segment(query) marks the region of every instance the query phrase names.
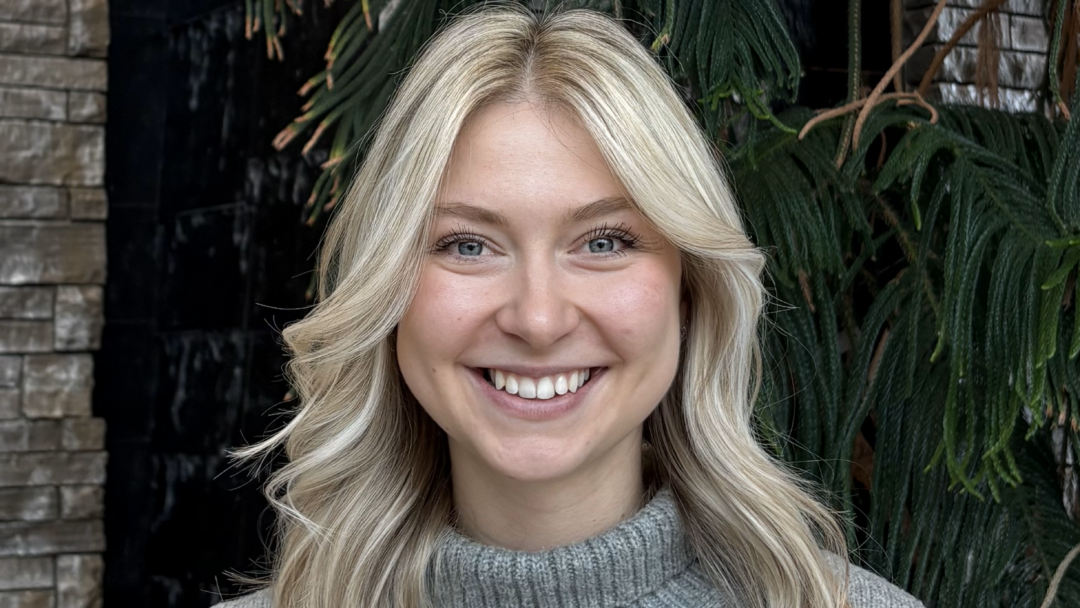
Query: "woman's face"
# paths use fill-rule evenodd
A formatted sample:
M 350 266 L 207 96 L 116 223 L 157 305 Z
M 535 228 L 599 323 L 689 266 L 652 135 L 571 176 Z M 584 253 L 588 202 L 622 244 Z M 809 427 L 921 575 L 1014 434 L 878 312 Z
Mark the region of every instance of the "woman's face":
M 397 358 L 406 384 L 425 410 L 448 435 L 453 466 L 519 480 L 557 480 L 588 468 L 613 466 L 640 450 L 642 423 L 668 390 L 677 369 L 681 312 L 680 253 L 627 205 L 620 187 L 588 133 L 567 116 L 525 103 L 491 105 L 472 116 L 459 135 L 437 203 L 438 212 L 419 289 L 397 331 Z

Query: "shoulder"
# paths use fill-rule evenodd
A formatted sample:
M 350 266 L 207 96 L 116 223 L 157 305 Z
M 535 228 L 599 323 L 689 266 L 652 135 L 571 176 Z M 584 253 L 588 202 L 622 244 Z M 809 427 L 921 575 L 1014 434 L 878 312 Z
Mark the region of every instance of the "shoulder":
M 215 605 L 213 608 L 271 608 L 271 589 L 265 588 Z
M 902 589 L 878 575 L 870 571 L 848 563 L 848 600 L 851 608 L 924 608 L 923 603 Z M 828 552 L 827 559 L 834 573 L 839 577 L 843 577 L 846 559 Z

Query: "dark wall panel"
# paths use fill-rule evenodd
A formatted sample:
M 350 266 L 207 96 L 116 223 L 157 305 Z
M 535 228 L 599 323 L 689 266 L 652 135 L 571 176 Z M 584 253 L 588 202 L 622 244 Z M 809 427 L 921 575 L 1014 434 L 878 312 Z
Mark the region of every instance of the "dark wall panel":
M 106 607 L 206 607 L 239 588 L 223 575 L 226 571 L 256 572 L 272 519 L 254 481 L 230 465 L 225 450 L 263 436 L 276 419 L 271 415 L 287 390 L 280 376 L 284 361 L 275 329 L 301 316 L 318 230 L 300 225 L 300 207 L 318 170 L 294 149 L 275 152 L 269 142 L 299 111 L 298 87 L 319 68 L 331 28 L 348 3 L 325 9 L 322 2 L 307 3 L 303 24 L 294 23 L 285 40 L 286 63 L 267 60 L 262 40 L 247 41 L 243 31 L 243 3 L 238 0 L 112 0 L 107 175 L 109 197 L 107 319 L 102 348 L 96 359 L 95 414 L 107 419 L 109 462 L 106 503 Z

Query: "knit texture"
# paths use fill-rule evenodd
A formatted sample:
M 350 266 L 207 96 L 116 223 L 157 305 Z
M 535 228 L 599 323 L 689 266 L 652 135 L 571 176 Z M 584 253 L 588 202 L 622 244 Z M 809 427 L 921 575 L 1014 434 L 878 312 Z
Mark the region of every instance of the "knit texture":
M 647 608 L 738 608 L 712 585 L 698 565 L 689 547 L 670 491 L 662 490 L 632 518 L 597 536 L 572 545 L 539 552 L 519 552 L 482 545 L 452 531 L 437 554 L 432 570 L 435 605 L 441 608 L 609 608 L 620 607 Z M 924 608 L 921 602 L 877 575 L 853 565 L 849 569 L 849 600 L 852 608 Z M 221 604 L 218 608 L 270 608 L 270 590 L 264 590 Z M 830 555 L 830 566 L 839 574 L 843 571 L 844 559 Z

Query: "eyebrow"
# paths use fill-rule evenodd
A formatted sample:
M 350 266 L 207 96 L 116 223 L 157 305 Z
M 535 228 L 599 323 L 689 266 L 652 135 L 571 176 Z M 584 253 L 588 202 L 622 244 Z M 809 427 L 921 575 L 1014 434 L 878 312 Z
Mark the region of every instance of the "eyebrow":
M 632 208 L 628 200 L 622 196 L 604 198 L 593 201 L 569 211 L 563 218 L 564 223 L 582 222 Z M 503 214 L 481 207 L 461 202 L 445 202 L 437 205 L 437 213 L 441 215 L 451 215 L 464 219 L 504 227 L 509 224 L 508 218 Z

